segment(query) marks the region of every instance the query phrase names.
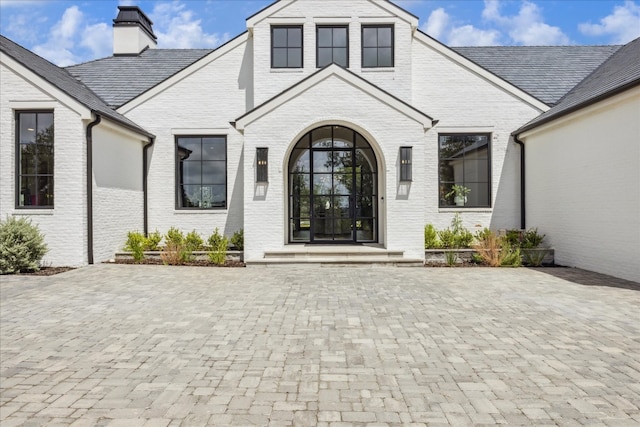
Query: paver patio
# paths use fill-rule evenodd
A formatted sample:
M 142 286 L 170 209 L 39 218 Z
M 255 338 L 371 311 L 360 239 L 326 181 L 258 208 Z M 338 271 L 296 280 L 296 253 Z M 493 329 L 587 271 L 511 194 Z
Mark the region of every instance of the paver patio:
M 572 269 L 409 268 L 278 268 L 224 269 L 185 267 L 98 265 L 48 277 L 1 276 L 0 424 L 4 427 L 19 425 L 129 426 L 268 425 L 562 425 L 640 426 L 640 285 Z

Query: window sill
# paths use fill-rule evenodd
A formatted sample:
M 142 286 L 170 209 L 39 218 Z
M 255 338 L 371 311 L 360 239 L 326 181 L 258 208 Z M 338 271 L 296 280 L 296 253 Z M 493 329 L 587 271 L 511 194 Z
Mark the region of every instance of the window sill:
M 270 71 L 272 73 L 302 73 L 304 72 L 304 68 L 271 68 Z
M 11 215 L 14 216 L 18 216 L 39 215 L 54 215 L 54 209 L 42 208 L 44 209 L 32 209 L 27 208 L 23 209 L 16 209 L 12 211 Z
M 370 72 L 377 73 L 394 73 L 395 71 L 395 67 L 362 67 L 361 70 L 364 73 Z
M 446 213 L 465 212 L 488 213 L 492 213 L 492 208 L 470 207 L 451 207 L 449 208 L 439 208 L 439 213 Z
M 223 208 L 219 209 L 175 209 L 173 214 L 181 215 L 188 214 L 186 215 L 193 214 L 199 215 L 208 214 L 227 214 L 229 209 Z

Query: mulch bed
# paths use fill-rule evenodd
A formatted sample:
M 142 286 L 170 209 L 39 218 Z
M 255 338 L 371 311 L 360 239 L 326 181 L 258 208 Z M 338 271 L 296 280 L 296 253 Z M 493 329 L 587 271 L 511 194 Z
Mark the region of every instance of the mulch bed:
M 218 265 L 206 260 L 195 260 L 197 261 L 186 262 L 180 265 L 187 266 L 214 267 L 243 267 L 247 266 L 242 262 L 238 261 L 227 261 L 222 265 Z M 148 258 L 141 262 L 137 262 L 132 259 L 119 259 L 114 262 L 109 263 L 122 264 L 150 265 L 165 265 L 161 259 Z
M 42 276 L 49 276 L 54 275 L 76 269 L 73 267 L 42 267 L 37 271 L 27 271 L 18 273 L 14 273 L 14 275 Z

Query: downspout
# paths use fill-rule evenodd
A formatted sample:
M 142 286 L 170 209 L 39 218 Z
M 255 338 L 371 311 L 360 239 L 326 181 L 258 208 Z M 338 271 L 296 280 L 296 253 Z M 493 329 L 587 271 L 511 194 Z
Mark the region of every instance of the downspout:
M 143 231 L 145 236 L 148 236 L 148 149 L 153 145 L 155 141 L 155 137 L 149 137 L 149 142 L 143 146 Z
M 526 218 L 525 195 L 525 146 L 523 142 L 518 138 L 518 134 L 513 134 L 514 142 L 521 146 L 520 167 L 520 201 L 521 219 L 521 223 L 520 228 L 525 231 L 526 228 Z
M 87 167 L 86 183 L 87 199 L 87 248 L 88 264 L 94 264 L 93 243 L 93 178 L 92 174 L 93 170 L 92 163 L 92 132 L 93 128 L 101 122 L 101 116 L 96 113 L 96 119 L 87 125 L 86 132 L 86 145 Z

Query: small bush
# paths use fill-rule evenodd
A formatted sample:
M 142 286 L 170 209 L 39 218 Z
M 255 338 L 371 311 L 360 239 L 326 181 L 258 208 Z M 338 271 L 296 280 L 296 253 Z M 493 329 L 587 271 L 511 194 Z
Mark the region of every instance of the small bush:
M 7 217 L 5 221 L 0 221 L 0 274 L 6 274 L 19 272 L 39 270 L 41 260 L 48 250 L 44 241 L 44 237 L 37 226 L 31 224 L 31 221 L 24 218 Z
M 466 229 L 463 229 L 458 231 L 454 236 L 454 247 L 459 248 L 470 248 L 473 242 L 474 238 L 472 233 Z
M 213 234 L 209 237 L 208 241 L 210 249 L 209 256 L 210 261 L 217 265 L 223 265 L 226 260 L 226 254 L 229 241 L 227 237 L 221 235 L 218 228 L 216 228 Z
M 511 230 L 507 230 L 504 239 L 511 247 L 521 247 L 521 246 L 523 239 L 523 233 L 521 230 L 513 229 Z
M 490 266 L 495 267 L 502 265 L 501 253 L 502 243 L 500 238 L 494 233 L 487 229 L 482 230 L 484 231 L 477 233 L 477 242 L 473 247 L 477 252 L 482 261 Z
M 522 243 L 521 244 L 521 248 L 536 248 L 540 246 L 544 240 L 546 235 L 542 235 L 538 234 L 537 228 L 532 228 L 534 229 L 530 229 L 523 233 Z
M 162 251 L 161 258 L 165 264 L 174 265 L 181 265 L 191 260 L 192 256 L 191 252 L 187 246 L 184 234 L 178 229 L 172 226 L 165 235 L 165 246 Z
M 127 240 L 124 249 L 132 253 L 132 256 L 135 262 L 140 262 L 144 260 L 144 252 L 147 244 L 147 240 L 143 234 L 138 232 L 128 232 L 127 236 Z
M 521 261 L 522 259 L 520 249 L 519 247 L 513 247 L 509 245 L 507 241 L 503 241 L 500 253 L 500 266 L 506 266 L 517 267 L 521 266 Z
M 444 254 L 446 263 L 449 267 L 453 267 L 458 262 L 459 256 L 458 258 L 458 253 L 454 251 L 448 251 Z
M 199 251 L 203 249 L 203 240 L 197 232 L 194 230 L 190 232 L 185 236 L 185 244 L 186 248 L 190 251 Z
M 145 251 L 158 251 L 159 249 L 159 245 L 162 239 L 162 235 L 156 230 L 156 231 L 148 234 L 144 247 Z
M 183 244 L 184 242 L 184 234 L 178 229 L 174 227 L 171 227 L 167 232 L 165 235 L 165 241 L 168 245 L 168 243 Z
M 239 251 L 245 250 L 244 249 L 244 236 L 243 229 L 241 229 L 233 233 L 231 239 L 231 243 L 234 248 Z
M 454 248 L 455 240 L 455 235 L 453 231 L 448 228 L 437 232 L 441 245 L 442 248 L 449 249 Z
M 425 249 L 432 249 L 439 248 L 441 244 L 438 238 L 437 232 L 435 228 L 432 224 L 428 224 L 425 226 L 424 233 Z
M 534 250 L 528 249 L 524 249 L 522 252 L 524 263 L 529 266 L 538 267 L 542 265 L 544 259 L 549 251 L 545 249 L 538 249 Z

